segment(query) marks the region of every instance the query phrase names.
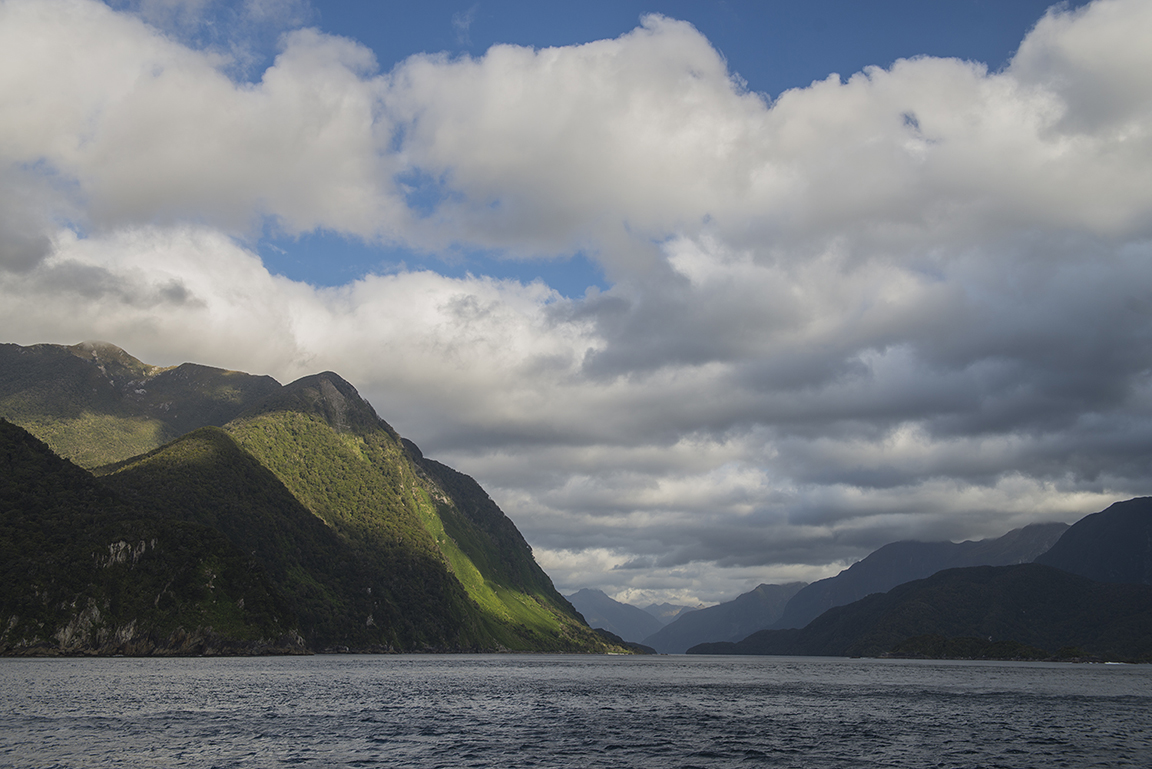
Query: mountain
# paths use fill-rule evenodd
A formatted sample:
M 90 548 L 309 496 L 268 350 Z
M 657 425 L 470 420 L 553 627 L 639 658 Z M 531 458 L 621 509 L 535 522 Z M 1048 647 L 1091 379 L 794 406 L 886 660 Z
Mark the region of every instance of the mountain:
M 780 618 L 772 627 L 778 629 L 803 627 L 830 608 L 851 603 L 873 593 L 883 593 L 900 584 L 927 577 L 944 569 L 984 565 L 999 566 L 1030 562 L 1050 548 L 1068 527 L 1062 523 L 1044 523 L 1031 525 L 1011 531 L 999 538 L 957 543 L 906 541 L 887 544 L 833 577 L 815 582 L 802 589 L 789 601 Z
M 583 589 L 565 598 L 583 615 L 590 627 L 603 629 L 628 641 L 639 642 L 664 626 L 657 619 L 640 608 L 614 600 L 600 590 L 590 589 Z
M 295 611 L 301 632 L 311 649 L 595 651 L 619 649 L 589 629 L 574 608 L 556 591 L 513 524 L 474 480 L 426 457 L 385 423 L 349 383 L 329 371 L 282 386 L 270 379 L 188 365 L 156 370 L 105 344 L 87 358 L 73 349 L 41 345 L 4 351 L 17 370 L 8 372 L 9 389 L 0 391 L 0 403 L 45 429 L 46 439 L 88 458 L 124 452 L 100 449 L 108 431 L 85 432 L 68 414 L 99 415 L 98 423 L 118 429 L 146 418 L 158 424 L 154 435 L 180 434 L 180 438 L 96 468 L 104 487 L 154 514 L 207 529 L 250 556 Z M 37 377 L 47 371 L 66 374 L 42 387 L 54 396 L 37 398 Z M 149 399 L 131 395 L 136 390 L 165 394 L 160 416 Z M 137 377 L 132 387 L 121 386 L 125 371 Z M 86 400 L 91 384 L 102 401 Z M 71 397 L 74 409 L 56 417 Z M 70 358 L 89 368 L 79 373 Z
M 396 605 L 391 596 L 378 593 L 389 574 L 382 568 L 373 568 L 370 559 L 363 558 L 354 546 L 303 505 L 275 475 L 219 428 L 205 427 L 139 459 L 128 461 L 100 480 L 125 498 L 151 502 L 167 516 L 209 527 L 252 555 L 295 609 L 310 649 L 343 648 L 370 649 L 409 648 L 432 637 L 417 621 L 389 613 L 383 617 L 378 605 L 382 599 L 387 610 Z M 396 638 L 373 633 L 373 627 L 393 629 Z M 415 618 L 435 616 L 423 610 L 412 613 Z
M 702 644 L 688 649 L 690 654 L 768 654 L 834 656 L 877 656 L 895 652 L 923 654 L 927 650 L 969 649 L 973 656 L 1094 656 L 1106 659 L 1152 661 L 1152 586 L 1100 583 L 1037 563 L 1011 566 L 954 568 L 827 611 L 802 629 L 762 630 L 739 642 Z
M 208 527 L 166 519 L 103 486 L 87 472 L 54 454 L 46 445 L 22 429 L 0 419 L 0 654 L 192 654 L 303 653 L 295 616 L 258 563 Z
M 703 604 L 695 606 L 679 605 L 664 602 L 659 604 L 652 603 L 642 609 L 660 621 L 663 626 L 673 621 L 683 614 L 689 612 L 704 608 Z
M 1129 583 L 1152 585 L 1152 498 L 1146 497 L 1116 503 L 1105 510 L 1085 517 L 1070 527 L 1047 552 L 1036 558 L 1036 562 L 1052 566 L 1102 582 Z
M 784 585 L 771 585 L 763 584 L 731 601 L 684 614 L 641 641 L 661 653 L 680 654 L 696 644 L 712 641 L 737 641 L 756 631 L 771 626 L 780 616 L 789 600 L 808 583 L 797 582 Z
M 88 469 L 149 451 L 198 427 L 224 424 L 250 405 L 280 388 L 275 379 L 186 363 L 176 367 L 164 368 L 146 365 L 116 346 L 101 342 L 86 342 L 73 346 L 0 344 L 0 417 L 21 426 L 47 442 L 60 455 Z

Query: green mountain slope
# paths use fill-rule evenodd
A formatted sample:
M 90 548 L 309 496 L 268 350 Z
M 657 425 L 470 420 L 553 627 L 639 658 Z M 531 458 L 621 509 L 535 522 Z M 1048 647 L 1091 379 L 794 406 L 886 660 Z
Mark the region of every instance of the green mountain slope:
M 193 429 L 207 425 L 222 425 L 253 403 L 280 388 L 274 379 L 190 364 L 165 369 L 145 364 L 112 344 L 87 342 L 73 346 L 0 344 L 0 416 L 40 437 L 57 453 L 88 469 L 145 453 Z
M 590 631 L 534 561 L 523 538 L 473 481 L 410 450 L 346 381 L 329 372 L 293 382 L 229 424 L 226 429 L 242 447 L 273 473 L 298 501 L 359 552 L 361 557 L 387 574 L 405 575 L 386 589 L 398 616 L 436 618 L 436 633 L 398 640 L 404 649 L 413 641 L 469 647 L 547 650 L 604 650 L 604 641 Z
M 399 618 L 391 617 L 392 635 L 381 633 L 382 626 L 368 621 L 381 613 L 379 602 L 392 605 L 382 587 L 389 581 L 382 569 L 369 570 L 354 548 L 300 503 L 271 472 L 245 451 L 223 429 L 207 427 L 193 432 L 145 456 L 126 461 L 102 478 L 105 484 L 130 500 L 145 500 L 172 518 L 209 526 L 256 559 L 298 615 L 302 633 L 310 648 L 386 648 L 399 642 L 397 634 L 413 646 L 417 634 L 405 628 Z
M 0 654 L 224 654 L 304 651 L 291 610 L 272 587 L 259 566 L 210 528 L 163 518 L 104 487 L 88 473 L 52 453 L 45 444 L 18 427 L 0 419 Z
M 689 653 L 722 654 L 770 654 L 834 656 L 875 655 L 909 650 L 908 641 L 932 635 L 940 639 L 986 639 L 1013 649 L 1025 646 L 1051 655 L 1071 646 L 1106 659 L 1152 661 L 1152 586 L 1099 583 L 1037 563 L 1013 566 L 955 568 L 829 610 L 802 629 L 762 630 L 737 643 L 703 644 L 689 649 Z
M 585 651 L 620 650 L 588 627 L 542 571 L 516 528 L 473 479 L 424 457 L 412 443 L 403 441 L 343 379 L 329 372 L 282 386 L 271 379 L 190 364 L 164 369 L 148 366 L 111 344 L 87 343 L 70 347 L 0 345 L 0 414 L 26 427 L 57 451 L 100 473 L 102 481 L 136 505 L 184 522 L 208 527 L 254 558 L 299 616 L 300 628 L 312 648 Z

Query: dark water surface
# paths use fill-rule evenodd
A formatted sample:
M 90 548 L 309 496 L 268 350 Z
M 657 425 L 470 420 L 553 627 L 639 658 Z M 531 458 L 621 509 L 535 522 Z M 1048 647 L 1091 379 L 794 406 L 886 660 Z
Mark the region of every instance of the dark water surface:
M 1152 767 L 1152 666 L 935 662 L 772 657 L 619 657 L 515 655 L 417 655 L 217 659 L 0 659 L 0 766 L 10 767 L 749 767 Z

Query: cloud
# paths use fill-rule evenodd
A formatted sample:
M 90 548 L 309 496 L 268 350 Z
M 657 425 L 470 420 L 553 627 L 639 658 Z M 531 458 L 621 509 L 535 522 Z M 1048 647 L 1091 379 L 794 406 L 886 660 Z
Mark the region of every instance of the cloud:
M 473 5 L 466 11 L 453 14 L 452 19 L 452 25 L 456 36 L 457 42 L 467 45 L 471 45 L 470 32 L 471 26 L 474 21 L 479 5 Z
M 0 107 L 0 129 L 6 138 L 0 161 L 12 169 L 35 164 L 70 183 L 84 208 L 84 226 L 107 230 L 132 225 L 192 222 L 209 224 L 237 236 L 249 233 L 267 217 L 290 235 L 323 227 L 369 238 L 387 228 L 392 217 L 407 215 L 387 181 L 390 162 L 376 151 L 381 132 L 372 81 L 364 78 L 377 67 L 371 52 L 351 41 L 301 29 L 286 36 L 283 51 L 257 84 L 236 83 L 223 73 L 220 56 L 184 47 L 130 16 L 115 13 L 97 2 L 8 3 L 0 9 L 0 87 L 6 95 Z
M 106 338 L 157 365 L 191 360 L 290 379 L 325 368 L 341 372 L 399 430 L 433 456 L 475 476 L 518 524 L 563 591 L 592 586 L 635 599 L 720 600 L 762 582 L 820 578 L 892 540 L 989 537 L 1036 520 L 1072 520 L 1122 497 L 1152 493 L 1152 300 L 1152 60 L 1138 31 L 1149 27 L 1146 3 L 1108 0 L 1042 17 L 1003 72 L 955 59 L 915 58 L 782 93 L 773 101 L 749 91 L 692 25 L 655 15 L 621 38 L 562 48 L 493 47 L 480 57 L 415 56 L 381 74 L 371 52 L 353 41 L 302 28 L 283 36 L 276 59 L 254 80 L 238 77 L 218 49 L 186 45 L 134 16 L 81 0 L 2 2 L 0 8 L 0 323 L 18 343 Z M 264 227 L 290 234 L 320 231 L 429 251 L 483 249 L 506 258 L 553 258 L 583 250 L 603 266 L 612 287 L 568 300 L 544 285 L 401 269 L 322 289 L 270 275 L 249 243 Z

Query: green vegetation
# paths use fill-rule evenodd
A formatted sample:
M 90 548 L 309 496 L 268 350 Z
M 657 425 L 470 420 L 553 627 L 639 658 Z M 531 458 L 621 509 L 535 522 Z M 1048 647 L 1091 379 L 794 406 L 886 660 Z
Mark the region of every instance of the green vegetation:
M 224 424 L 246 407 L 279 388 L 274 379 L 190 364 L 163 369 L 142 363 L 115 346 L 101 343 L 84 343 L 76 346 L 38 345 L 27 347 L 0 343 L 0 417 L 31 431 L 60 455 L 88 469 L 140 455 L 200 426 Z
M 306 378 L 284 388 L 270 379 L 189 364 L 163 369 L 147 366 L 112 345 L 88 344 L 73 347 L 0 345 L 0 410 L 99 474 L 101 484 L 136 511 L 132 526 L 159 526 L 234 548 L 271 582 L 274 598 L 291 607 L 300 632 L 312 649 L 618 651 L 623 648 L 592 632 L 537 565 L 519 532 L 472 479 L 423 457 L 415 446 L 402 440 L 347 383 L 331 372 Z M 236 623 L 245 617 L 222 603 L 200 603 L 199 621 L 240 633 Z M 196 573 L 218 575 L 227 563 L 220 559 Z M 64 568 L 64 559 L 49 568 Z
M 92 468 L 149 451 L 174 437 L 169 429 L 158 420 L 132 416 L 118 416 L 83 411 L 78 417 L 67 419 L 52 419 L 39 414 L 27 417 L 20 422 L 21 426 L 40 437 L 50 446 L 57 447 L 61 456 L 83 467 Z
M 0 419 L 0 653 L 200 654 L 302 651 L 291 612 L 256 564 L 215 532 L 202 526 L 161 519 L 104 487 L 83 470 L 51 453 L 47 446 L 18 427 Z
M 538 650 L 604 650 L 604 640 L 590 632 L 531 558 L 530 550 L 513 526 L 471 479 L 422 458 L 414 446 L 406 445 L 344 381 L 329 373 L 299 380 L 226 427 L 243 448 L 276 475 L 293 496 L 359 552 L 359 558 L 393 579 L 376 589 L 398 610 L 385 618 L 391 622 L 429 614 L 425 607 L 436 606 L 446 615 L 434 629 L 443 635 L 436 637 L 426 628 L 413 628 L 413 635 L 396 640 L 403 649 L 419 644 L 467 648 Z M 438 483 L 441 476 L 450 479 L 450 490 Z

